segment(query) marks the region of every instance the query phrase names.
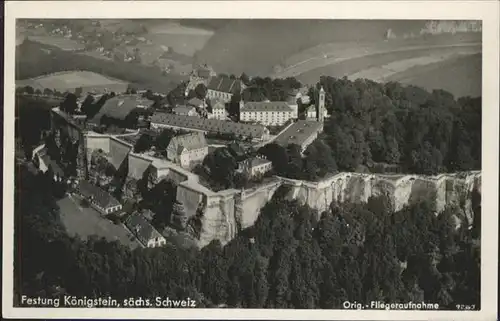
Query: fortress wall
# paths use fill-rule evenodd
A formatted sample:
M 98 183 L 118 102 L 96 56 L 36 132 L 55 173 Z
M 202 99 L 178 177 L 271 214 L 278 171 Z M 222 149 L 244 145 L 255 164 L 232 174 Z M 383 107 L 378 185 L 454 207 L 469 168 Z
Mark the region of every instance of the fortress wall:
M 110 163 L 118 169 L 126 159 L 127 156 L 132 149 L 131 145 L 117 139 L 111 137 L 110 142 L 110 160 L 109 158 Z
M 139 180 L 143 178 L 143 175 L 147 168 L 151 165 L 151 161 L 143 158 L 139 155 L 131 153 L 129 153 L 128 156 L 128 177 L 134 179 Z

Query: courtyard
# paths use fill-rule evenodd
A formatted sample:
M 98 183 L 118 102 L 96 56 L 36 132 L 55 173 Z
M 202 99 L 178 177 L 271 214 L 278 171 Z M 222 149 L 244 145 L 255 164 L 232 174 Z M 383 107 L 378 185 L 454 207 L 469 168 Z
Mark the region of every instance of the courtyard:
M 87 239 L 90 235 L 95 235 L 101 238 L 103 237 L 109 241 L 118 241 L 122 244 L 128 246 L 132 249 L 139 247 L 140 245 L 133 235 L 121 224 L 115 224 L 109 220 L 101 216 L 101 214 L 92 208 L 88 207 L 82 206 L 78 197 L 73 195 L 70 195 L 58 201 L 60 212 L 61 220 L 66 229 L 67 233 L 72 236 L 79 236 L 83 239 Z

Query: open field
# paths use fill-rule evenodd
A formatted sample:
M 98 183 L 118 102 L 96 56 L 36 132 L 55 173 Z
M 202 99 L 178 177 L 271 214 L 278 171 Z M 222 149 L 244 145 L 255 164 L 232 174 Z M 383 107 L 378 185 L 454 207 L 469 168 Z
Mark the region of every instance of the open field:
M 397 61 L 429 56 L 449 56 L 455 54 L 473 54 L 481 51 L 481 44 L 460 44 L 462 45 L 405 47 L 397 49 L 383 50 L 379 50 L 363 49 L 359 50 L 353 49 L 347 49 L 334 54 L 330 53 L 326 56 L 316 56 L 275 75 L 281 77 L 295 77 L 305 83 L 315 83 L 321 75 L 325 75 L 339 77 L 345 76 L 362 71 L 369 68 L 376 67 L 392 63 Z
M 409 69 L 403 72 L 395 74 L 387 79 L 387 81 L 398 81 L 404 84 L 410 84 L 423 87 L 429 90 L 436 89 L 443 89 L 455 95 L 455 97 L 466 96 L 471 96 L 475 97 L 481 95 L 482 85 L 482 58 L 481 54 L 458 57 L 445 61 Z
M 211 37 L 215 32 L 201 28 L 191 27 L 183 25 L 177 21 L 170 21 L 152 20 L 146 24 L 148 33 L 153 34 L 162 34 L 193 35 L 206 36 Z
M 65 72 L 60 72 L 17 82 L 16 86 L 31 86 L 35 89 L 39 89 L 43 90 L 44 88 L 55 89 L 59 91 L 73 90 L 78 87 L 87 88 L 91 87 L 100 88 L 108 87 L 111 89 L 117 87 L 123 88 L 123 91 L 127 89 L 128 83 L 122 81 L 117 79 L 113 79 L 99 74 L 87 71 L 69 71 Z
M 358 57 L 341 59 L 328 65 L 323 65 L 323 62 L 318 62 L 321 66 L 306 72 L 295 74 L 296 78 L 300 81 L 307 84 L 313 84 L 317 82 L 322 75 L 327 76 L 340 77 L 352 75 L 374 67 L 379 67 L 403 60 L 411 61 L 415 62 L 415 60 L 409 60 L 421 57 L 431 57 L 447 56 L 451 57 L 455 54 L 472 54 L 480 52 L 480 45 L 475 46 L 466 46 L 462 48 L 455 47 L 431 48 L 426 48 L 410 50 L 402 50 L 384 53 L 369 55 Z M 409 69 L 414 66 L 408 65 Z
M 462 44 L 481 43 L 481 33 L 462 33 L 464 34 L 423 36 L 418 38 L 406 39 L 392 39 L 388 41 L 381 41 L 361 43 L 359 42 L 347 42 L 325 43 L 304 50 L 288 57 L 282 64 L 283 70 L 289 70 L 299 65 L 303 65 L 311 61 L 318 59 L 323 59 L 325 55 L 335 58 L 350 58 L 370 54 L 399 50 L 404 48 L 457 45 Z
M 467 54 L 444 53 L 446 54 L 432 54 L 425 56 L 420 56 L 413 58 L 398 60 L 385 65 L 374 67 L 357 72 L 348 76 L 349 79 L 354 80 L 360 78 L 374 80 L 372 81 L 384 82 L 391 76 L 404 72 L 409 69 L 417 68 L 446 61 L 454 58 L 467 56 Z
M 83 239 L 85 239 L 92 235 L 105 238 L 109 241 L 117 241 L 132 248 L 140 246 L 138 242 L 133 238 L 131 233 L 121 225 L 117 225 L 102 217 L 98 212 L 93 209 L 80 206 L 79 199 L 74 196 L 69 196 L 58 201 L 60 209 L 61 220 L 69 235 L 74 236 L 78 235 Z
M 85 46 L 79 42 L 67 38 L 55 36 L 28 36 L 29 40 L 50 46 L 56 47 L 63 50 L 70 51 L 75 51 L 84 50 Z

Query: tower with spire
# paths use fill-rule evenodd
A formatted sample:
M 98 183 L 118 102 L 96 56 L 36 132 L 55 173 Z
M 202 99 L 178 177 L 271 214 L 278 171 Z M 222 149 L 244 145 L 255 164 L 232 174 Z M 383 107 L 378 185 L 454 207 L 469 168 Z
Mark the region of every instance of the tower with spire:
M 323 88 L 323 86 L 321 86 L 321 88 L 319 92 L 319 96 L 318 107 L 317 118 L 318 122 L 324 123 L 325 105 L 325 92 Z

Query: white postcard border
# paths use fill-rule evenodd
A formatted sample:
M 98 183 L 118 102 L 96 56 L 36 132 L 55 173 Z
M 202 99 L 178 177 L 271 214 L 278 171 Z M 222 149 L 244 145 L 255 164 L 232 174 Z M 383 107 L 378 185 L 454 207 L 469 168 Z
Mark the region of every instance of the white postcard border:
M 7 1 L 5 5 L 4 117 L 3 248 L 3 269 L 2 308 L 4 317 L 23 318 L 93 318 L 124 319 L 266 319 L 309 320 L 342 319 L 365 320 L 497 320 L 498 206 L 498 147 L 499 127 L 498 123 L 499 101 L 499 15 L 500 7 L 498 1 L 301 1 L 103 1 Z M 442 19 L 483 20 L 483 59 L 482 90 L 483 96 L 482 154 L 482 213 L 483 217 L 481 245 L 481 290 L 481 311 L 474 312 L 470 311 L 455 312 L 445 311 L 371 311 L 330 310 L 224 309 L 125 309 L 13 308 L 13 250 L 14 114 L 14 94 L 15 18 L 176 18 L 281 18 L 374 19 Z

